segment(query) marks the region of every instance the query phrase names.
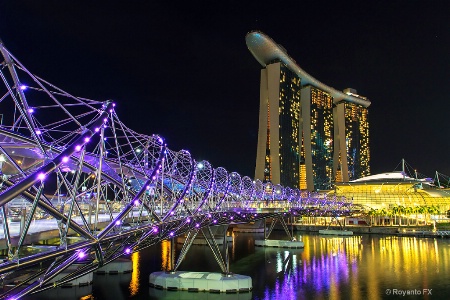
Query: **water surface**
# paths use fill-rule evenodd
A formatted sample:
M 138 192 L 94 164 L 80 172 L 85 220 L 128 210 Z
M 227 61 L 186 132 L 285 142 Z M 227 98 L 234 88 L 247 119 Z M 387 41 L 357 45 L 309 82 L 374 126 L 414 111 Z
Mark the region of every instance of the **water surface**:
M 218 294 L 163 291 L 150 288 L 148 284 L 149 273 L 167 268 L 171 265 L 170 245 L 167 241 L 131 255 L 134 267 L 133 274 L 113 275 L 94 275 L 94 283 L 91 287 L 66 289 L 58 292 L 52 291 L 56 299 L 61 299 L 63 293 L 64 299 L 70 296 L 74 299 L 203 299 L 240 299 L 244 300 L 257 299 L 412 299 L 420 298 L 431 299 L 450 299 L 450 239 L 441 239 L 371 235 L 358 235 L 349 237 L 325 236 L 296 232 L 296 239 L 304 241 L 305 249 L 269 248 L 254 247 L 254 239 L 262 239 L 262 234 L 233 233 L 233 243 L 229 247 L 231 272 L 251 276 L 253 281 L 253 289 L 252 293 L 232 294 Z M 221 272 L 208 246 L 193 246 L 178 270 Z M 283 232 L 272 232 L 271 239 L 288 239 Z M 41 295 L 33 296 L 28 299 L 48 299 L 50 293 L 46 293 L 45 298 Z M 181 249 L 181 245 L 177 245 L 177 256 Z

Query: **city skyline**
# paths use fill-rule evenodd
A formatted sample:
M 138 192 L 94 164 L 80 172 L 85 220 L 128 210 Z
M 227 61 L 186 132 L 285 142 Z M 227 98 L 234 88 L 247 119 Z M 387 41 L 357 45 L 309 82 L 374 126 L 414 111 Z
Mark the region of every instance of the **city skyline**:
M 44 5 L 19 1 L 15 3 L 3 3 L 1 9 L 5 14 L 0 22 L 0 37 L 11 52 L 34 73 L 76 95 L 96 99 L 114 99 L 117 103 L 117 112 L 131 127 L 150 134 L 154 133 L 163 135 L 172 149 L 189 149 L 196 159 L 207 159 L 216 167 L 221 166 L 244 175 L 253 176 L 258 127 L 259 77 L 255 72 L 259 65 L 248 52 L 244 39 L 247 32 L 260 30 L 275 38 L 297 59 L 300 66 L 322 81 L 339 90 L 351 87 L 370 98 L 371 173 L 392 171 L 403 157 L 421 173 L 432 177 L 435 170 L 450 175 L 450 161 L 445 154 L 450 142 L 445 139 L 445 122 L 448 109 L 448 69 L 449 31 L 444 16 L 444 2 L 436 1 L 430 5 L 399 2 L 381 2 L 371 5 L 333 5 L 308 4 L 309 10 L 294 21 L 294 11 L 301 11 L 301 4 L 292 4 L 284 17 L 267 14 L 264 9 L 245 4 L 222 5 L 216 10 L 207 6 L 193 12 L 182 5 L 175 8 L 167 4 L 124 5 L 113 2 L 106 4 L 60 4 L 56 2 Z M 235 141 L 239 141 L 239 151 L 229 149 Z M 338 15 L 347 15 L 344 22 Z

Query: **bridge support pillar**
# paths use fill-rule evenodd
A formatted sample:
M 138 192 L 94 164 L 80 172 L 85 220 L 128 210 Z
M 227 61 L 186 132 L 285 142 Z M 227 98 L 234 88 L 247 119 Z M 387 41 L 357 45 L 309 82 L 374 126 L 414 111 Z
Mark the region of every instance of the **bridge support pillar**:
M 268 231 L 264 225 L 264 240 L 255 240 L 255 246 L 272 247 L 278 247 L 299 248 L 303 248 L 305 244 L 301 241 L 296 241 L 289 229 L 282 215 L 276 218 L 272 218 L 270 226 Z M 269 237 L 274 228 L 277 221 L 280 222 L 285 232 L 289 238 L 289 240 L 269 240 Z M 265 217 L 264 222 L 265 224 Z

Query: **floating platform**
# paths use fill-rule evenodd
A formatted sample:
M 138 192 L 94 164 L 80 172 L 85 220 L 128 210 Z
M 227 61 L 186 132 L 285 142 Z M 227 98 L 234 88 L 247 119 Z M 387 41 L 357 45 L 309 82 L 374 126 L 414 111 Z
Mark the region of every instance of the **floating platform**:
M 266 239 L 268 240 L 255 240 L 255 246 L 267 247 L 271 247 L 290 248 L 304 248 L 304 244 L 302 241 L 298 241 L 278 240 L 272 240 Z
M 64 287 L 59 287 L 50 289 L 34 294 L 31 296 L 33 300 L 62 300 L 60 299 L 68 300 L 91 299 L 89 298 L 93 291 L 93 285 L 89 285 L 87 286 L 75 286 L 70 288 Z
M 111 275 L 118 274 L 131 273 L 132 271 L 132 262 L 130 259 L 126 258 L 119 258 L 103 266 L 97 270 L 96 269 L 95 273 L 100 275 L 103 274 L 113 274 Z
M 172 291 L 183 290 L 191 292 L 229 293 L 249 293 L 252 289 L 252 280 L 249 276 L 234 274 L 225 275 L 220 273 L 202 272 L 192 272 L 186 271 L 166 272 L 161 271 L 151 273 L 149 277 L 149 285 L 157 289 L 163 289 Z
M 251 224 L 240 224 L 234 225 L 232 229 L 234 233 L 235 232 L 245 232 L 256 233 L 260 233 L 264 232 L 264 229 L 265 223 L 263 220 L 259 220 Z
M 169 290 L 163 290 L 149 287 L 149 299 L 168 300 L 252 300 L 252 292 L 238 293 L 224 293 L 216 294 L 218 293 L 200 292 L 178 291 L 174 292 Z
M 264 232 L 264 228 L 246 227 L 233 227 L 233 232 L 251 233 L 262 233 Z
M 70 287 L 81 286 L 79 287 L 91 285 L 93 282 L 93 272 L 91 272 L 84 275 L 69 282 L 63 284 L 61 287 Z M 72 265 L 71 265 L 53 278 L 50 282 L 56 282 L 60 280 L 75 270 L 81 265 L 76 263 Z
M 325 230 L 319 230 L 319 234 L 328 235 L 340 235 L 349 236 L 353 235 L 353 231 L 341 230 L 323 229 Z
M 205 238 L 201 237 L 196 237 L 193 242 L 194 245 L 208 245 Z M 176 238 L 176 242 L 179 244 L 184 244 L 186 240 L 186 238 L 182 236 Z M 217 245 L 223 245 L 223 237 L 221 238 L 215 238 L 215 243 L 216 241 Z M 233 237 L 231 236 L 227 236 L 227 243 L 232 243 L 233 241 Z

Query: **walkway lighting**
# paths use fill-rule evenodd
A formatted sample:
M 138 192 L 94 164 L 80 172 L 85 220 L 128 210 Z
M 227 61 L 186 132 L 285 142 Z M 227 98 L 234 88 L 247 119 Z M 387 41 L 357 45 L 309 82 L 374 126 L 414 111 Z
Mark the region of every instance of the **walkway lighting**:
M 46 178 L 46 174 L 44 173 L 39 173 L 37 177 L 38 179 L 42 181 Z
M 125 254 L 130 254 L 131 253 L 131 249 L 129 248 L 127 248 L 124 250 Z

